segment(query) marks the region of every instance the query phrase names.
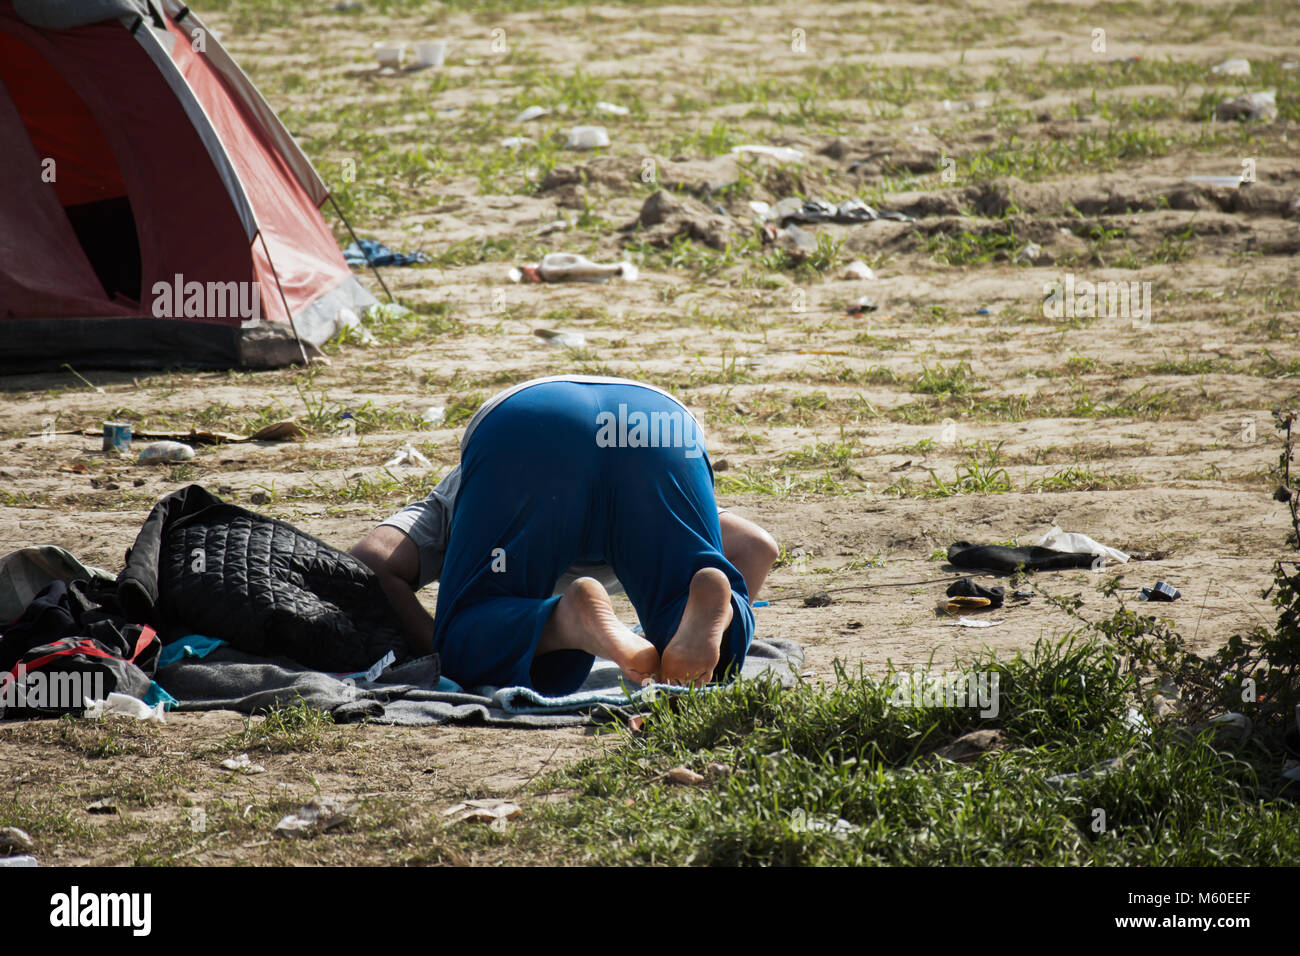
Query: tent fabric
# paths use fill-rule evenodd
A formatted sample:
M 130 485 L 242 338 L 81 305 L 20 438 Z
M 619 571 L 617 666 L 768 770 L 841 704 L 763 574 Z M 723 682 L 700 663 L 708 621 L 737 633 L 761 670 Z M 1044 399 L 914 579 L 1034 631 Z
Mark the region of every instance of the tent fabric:
M 14 10 L 24 22 L 36 27 L 53 30 L 63 30 L 123 17 L 149 16 L 149 8 L 145 0 L 14 0 Z
M 167 0 L 164 19 L 135 16 L 151 7 L 135 0 L 49 4 L 0 0 L 0 373 L 55 368 L 66 362 L 136 368 L 155 364 L 218 367 L 300 360 L 374 300 L 350 272 L 318 207 L 329 193 L 293 139 L 215 37 L 181 6 Z M 235 288 L 256 307 L 256 316 L 230 310 Z M 190 287 L 205 291 L 180 313 L 173 308 Z

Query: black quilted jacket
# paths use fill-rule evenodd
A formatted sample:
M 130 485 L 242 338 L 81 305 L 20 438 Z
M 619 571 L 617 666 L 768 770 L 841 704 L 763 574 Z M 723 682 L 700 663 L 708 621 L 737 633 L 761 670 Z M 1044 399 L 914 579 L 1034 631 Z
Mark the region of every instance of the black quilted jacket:
M 198 485 L 190 485 L 161 499 L 152 510 L 128 555 L 117 583 L 120 605 L 130 620 L 153 625 L 165 642 L 193 633 L 219 638 L 250 654 L 286 657 L 310 667 L 333 672 L 349 672 L 367 669 L 391 650 L 400 661 L 409 657 L 406 641 L 388 600 L 371 570 L 355 558 L 286 523 L 223 502 Z

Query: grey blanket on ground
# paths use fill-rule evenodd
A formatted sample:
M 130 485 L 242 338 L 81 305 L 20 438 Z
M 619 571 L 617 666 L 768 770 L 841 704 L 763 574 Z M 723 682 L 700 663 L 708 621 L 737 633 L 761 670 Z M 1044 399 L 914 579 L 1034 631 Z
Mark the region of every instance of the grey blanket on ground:
M 155 680 L 179 702 L 175 711 L 228 710 L 252 714 L 293 703 L 299 697 L 311 706 L 329 712 L 338 724 L 367 720 L 385 724 L 423 726 L 450 723 L 498 725 L 525 728 L 576 726 L 624 717 L 644 705 L 649 694 L 688 692 L 681 688 L 662 685 L 630 694 L 624 690 L 617 665 L 599 658 L 579 692 L 560 698 L 544 698 L 524 688 L 476 688 L 469 692 L 437 691 L 438 674 L 427 657 L 389 668 L 378 681 L 350 681 L 284 660 L 255 657 L 225 646 L 202 658 L 186 658 L 159 670 Z M 754 640 L 741 673 L 742 679 L 758 679 L 768 674 L 785 686 L 794 684 L 803 668 L 804 653 L 796 643 L 780 639 Z

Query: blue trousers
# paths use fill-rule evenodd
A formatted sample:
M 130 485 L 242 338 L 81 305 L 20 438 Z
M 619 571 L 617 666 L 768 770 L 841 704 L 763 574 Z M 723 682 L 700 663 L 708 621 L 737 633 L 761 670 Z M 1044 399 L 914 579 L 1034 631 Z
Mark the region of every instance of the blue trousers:
M 754 620 L 743 576 L 724 558 L 709 461 L 695 421 L 678 403 L 651 389 L 631 384 L 548 382 L 524 389 L 504 401 L 483 419 L 462 451 L 462 485 L 452 521 L 436 606 L 434 640 L 445 674 L 463 686 L 529 686 L 552 696 L 576 691 L 588 676 L 594 657 L 577 649 L 535 654 L 542 632 L 560 597 L 551 595 L 558 578 L 574 564 L 610 564 L 624 587 L 648 639 L 661 653 L 678 628 L 694 573 L 707 566 L 723 570 L 732 584 L 733 621 L 723 643 L 717 679 L 739 670 L 753 637 Z

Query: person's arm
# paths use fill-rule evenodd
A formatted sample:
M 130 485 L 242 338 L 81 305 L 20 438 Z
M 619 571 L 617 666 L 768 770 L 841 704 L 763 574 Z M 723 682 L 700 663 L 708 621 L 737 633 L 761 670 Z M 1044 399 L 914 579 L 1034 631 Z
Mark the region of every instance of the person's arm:
M 422 656 L 433 653 L 434 620 L 415 595 L 415 585 L 419 572 L 419 556 L 417 548 L 409 536 L 399 529 L 388 525 L 379 525 L 368 534 L 349 552 L 374 571 L 400 622 L 415 653 Z
M 724 556 L 743 575 L 751 602 L 756 598 L 779 555 L 779 548 L 774 538 L 766 531 L 755 523 L 727 511 L 719 511 L 719 520 Z

